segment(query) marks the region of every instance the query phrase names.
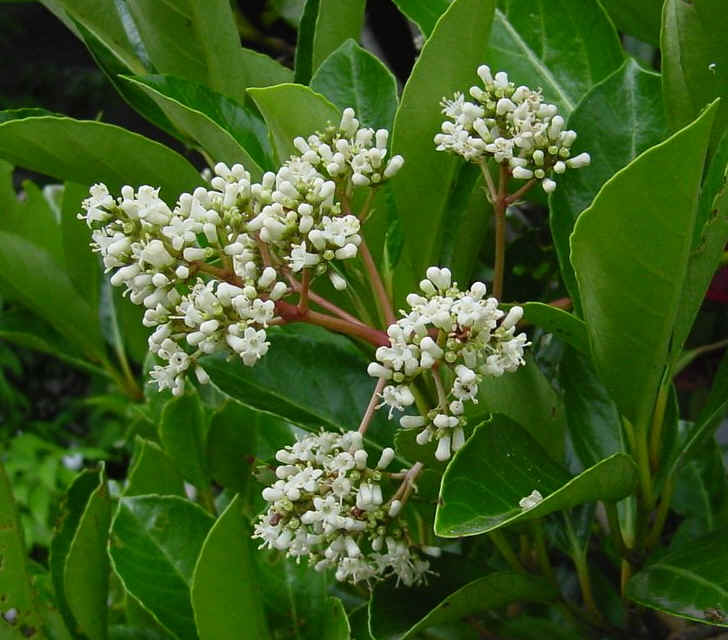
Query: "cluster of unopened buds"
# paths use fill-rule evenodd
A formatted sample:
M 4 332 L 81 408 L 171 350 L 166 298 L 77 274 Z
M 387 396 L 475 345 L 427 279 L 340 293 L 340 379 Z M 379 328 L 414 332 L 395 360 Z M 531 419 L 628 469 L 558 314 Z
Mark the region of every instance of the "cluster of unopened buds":
M 477 403 L 478 387 L 484 376 L 496 377 L 515 370 L 524 363 L 523 352 L 528 343 L 525 333 L 516 333 L 516 325 L 523 315 L 522 307 L 514 306 L 506 314 L 498 308 L 498 300 L 486 296 L 486 285 L 477 281 L 466 291 L 460 291 L 447 268 L 427 268 L 426 277 L 420 284 L 422 294 L 410 293 L 406 299 L 411 310 L 402 313 L 402 318 L 388 328 L 390 345 L 377 348 L 376 361 L 369 364 L 368 373 L 387 382 L 382 391 L 382 404 L 389 407 L 390 418 L 394 410 L 403 410 L 415 404 L 415 396 L 412 389 L 418 377 L 429 371 L 438 393 L 438 406 L 422 415 L 403 415 L 399 424 L 406 429 L 418 429 L 417 442 L 423 445 L 435 438 L 438 442 L 435 455 L 438 460 L 445 461 L 465 443 L 465 402 Z
M 112 271 L 111 284 L 125 287 L 132 302 L 145 306 L 144 325 L 155 329 L 149 340 L 150 351 L 167 363 L 150 372 L 160 390 L 169 388 L 177 395 L 183 393 L 187 371 L 193 370 L 201 384 L 209 379 L 197 361 L 201 356 L 219 351 L 237 353 L 244 364 L 252 366 L 268 351 L 267 326 L 281 322 L 275 304 L 291 292 L 286 280 L 307 268 L 312 278 L 327 273 L 336 289 L 346 288 L 346 281 L 337 271 L 336 262 L 356 258 L 361 241 L 359 219 L 342 208 L 341 199 L 348 200 L 356 186 L 375 186 L 395 174 L 404 162 L 400 155 L 387 159 L 388 131 L 360 127 L 352 109 L 345 109 L 340 123 L 306 139 L 296 138 L 294 143 L 300 154 L 292 155 L 277 173 L 267 172 L 258 184 L 251 181 L 251 175 L 240 165 L 217 164 L 209 185 L 181 195 L 172 210 L 159 196 L 159 188 L 124 186 L 116 200 L 102 183 L 92 186 L 81 217 L 92 230 L 92 245 L 102 256 L 107 271 Z
M 439 555 L 439 548 L 419 547 L 412 544 L 401 512 L 408 495 L 407 479 L 391 497 L 385 500 L 382 489 L 391 483 L 386 470 L 395 457 L 392 448 L 384 449 L 375 467 L 368 467 L 368 455 L 364 448 L 362 435 L 358 432 L 336 433 L 323 431 L 318 434 L 310 434 L 294 444 L 277 452 L 276 481 L 261 492 L 268 505 L 255 526 L 254 537 L 261 539 L 261 546 L 278 550 L 298 560 L 304 556 L 317 571 L 334 569 L 337 580 L 355 583 L 382 579 L 391 575 L 407 586 L 423 583 L 429 568 L 429 562 L 421 557 L 420 552 Z
M 468 91 L 474 102 L 466 100 L 463 94 L 458 92 L 450 99 L 442 98 L 443 112 L 447 119 L 442 123 L 441 132 L 433 138 L 438 150 L 453 152 L 471 161 L 480 162 L 489 157 L 508 167 L 513 178 L 521 180 L 539 180 L 544 192 L 551 193 L 556 187 L 555 175 L 563 174 L 567 168 L 575 169 L 586 166 L 591 162 L 588 152 L 571 157 L 571 148 L 578 135 L 573 131 L 564 129 L 565 121 L 554 104 L 544 103 L 540 90 L 535 91 L 526 86 L 515 87 L 505 72 L 498 72 L 493 76 L 488 66 L 482 65 L 476 70 L 485 87 L 474 86 Z

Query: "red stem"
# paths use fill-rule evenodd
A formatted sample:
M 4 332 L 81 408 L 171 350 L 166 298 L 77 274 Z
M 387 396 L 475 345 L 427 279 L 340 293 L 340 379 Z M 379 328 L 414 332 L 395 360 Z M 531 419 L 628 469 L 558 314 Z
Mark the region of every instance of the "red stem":
M 396 320 L 392 305 L 370 251 L 363 237 L 362 238 L 359 247 L 359 252 L 362 258 L 366 270 L 369 276 L 371 287 L 377 298 L 385 318 L 386 326 L 394 324 Z

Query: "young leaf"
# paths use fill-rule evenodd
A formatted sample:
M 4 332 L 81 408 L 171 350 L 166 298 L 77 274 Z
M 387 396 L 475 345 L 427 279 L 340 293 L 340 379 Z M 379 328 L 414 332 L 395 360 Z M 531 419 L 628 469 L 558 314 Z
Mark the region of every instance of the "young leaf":
M 592 88 L 568 119 L 567 126 L 578 133 L 577 147 L 591 154 L 591 165 L 582 171 L 568 171 L 558 181 L 558 186 L 549 200 L 551 230 L 563 280 L 572 299 L 576 313 L 581 314 L 581 307 L 576 279 L 569 258 L 569 238 L 579 215 L 588 207 L 605 182 L 642 152 L 666 138 L 668 133 L 662 104 L 660 75 L 642 69 L 634 60 L 629 59 L 614 73 Z
M 213 519 L 199 507 L 188 501 L 175 496 L 152 496 L 122 497 L 113 520 L 109 552 L 114 570 L 126 589 L 145 607 L 164 628 L 181 640 L 197 640 L 190 594 L 190 588 L 195 564 Z
M 662 58 L 663 92 L 668 120 L 673 129 L 683 127 L 696 118 L 703 108 L 717 97 L 723 98 L 717 112 L 711 148 L 723 134 L 728 122 L 728 56 L 723 35 L 728 29 L 728 13 L 722 0 L 697 0 L 689 2 L 682 0 L 666 0 L 663 10 L 660 47 Z
M 176 468 L 171 458 L 154 442 L 136 436 L 134 457 L 129 469 L 127 479 L 127 485 L 124 491 L 124 495 L 129 496 L 152 494 L 185 496 L 183 477 Z
M 12 120 L 0 124 L 0 156 L 17 165 L 63 180 L 68 180 L 83 184 L 105 182 L 112 192 L 118 192 L 124 184 L 136 185 L 147 184 L 161 187 L 161 195 L 172 204 L 181 192 L 194 190 L 201 180 L 195 168 L 176 152 L 156 142 L 117 126 L 95 121 L 81 121 L 63 117 L 44 116 Z
M 261 640 L 269 636 L 266 624 L 261 595 L 255 580 L 249 541 L 249 526 L 242 514 L 240 496 L 236 496 L 211 528 L 203 544 L 192 575 L 191 598 L 199 640 Z
M 507 71 L 513 82 L 534 87 L 542 87 L 545 99 L 558 105 L 564 118 L 574 109 L 581 98 L 591 87 L 618 68 L 624 56 L 616 30 L 598 1 L 585 3 L 580 0 L 555 0 L 533 3 L 526 12 L 517 0 L 504 0 L 496 13 L 485 61 L 493 71 Z
M 207 433 L 207 425 L 203 409 L 198 394 L 194 392 L 170 399 L 163 408 L 159 427 L 160 440 L 167 454 L 174 462 L 183 477 L 200 489 L 209 487 L 209 476 L 205 459 L 204 444 Z
M 429 37 L 434 29 L 436 24 L 440 17 L 447 9 L 452 0 L 429 0 L 427 3 L 420 0 L 394 0 L 394 2 L 403 14 L 418 26 L 423 33 L 425 37 Z
M 64 594 L 68 608 L 76 623 L 74 630 L 86 638 L 103 640 L 107 637 L 109 574 L 109 561 L 107 553 L 107 545 L 112 505 L 102 469 L 97 476 L 98 484 L 90 495 L 80 519 L 66 556 L 63 571 Z
M 512 602 L 547 602 L 559 596 L 550 582 L 540 577 L 504 571 L 490 574 L 472 581 L 457 589 L 452 591 L 439 580 L 430 584 L 425 588 L 408 589 L 396 588 L 385 582 L 375 588 L 369 604 L 369 617 L 370 631 L 377 640 L 404 640 L 432 626 L 445 625 L 466 617 L 503 607 Z
M 2 552 L 2 564 L 0 564 L 0 616 L 13 608 L 17 613 L 16 624 L 17 634 L 5 624 L 4 620 L 0 621 L 3 638 L 7 637 L 11 640 L 19 639 L 39 630 L 41 621 L 39 617 L 26 563 L 26 555 L 22 532 L 11 488 L 4 469 L 0 462 L 0 548 Z
M 300 24 L 295 63 L 295 82 L 307 85 L 323 61 L 347 39 L 358 41 L 363 24 L 365 0 L 351 0 L 347 2 L 340 2 L 336 0 L 307 0 Z
M 536 441 L 516 423 L 503 416 L 494 416 L 490 422 L 479 426 L 463 448 L 454 456 L 443 477 L 435 521 L 435 534 L 444 537 L 457 537 L 481 534 L 515 522 L 532 519 L 588 502 L 599 500 L 615 501 L 628 495 L 634 488 L 637 476 L 635 464 L 628 455 L 617 453 L 573 477 L 550 459 Z M 544 499 L 531 509 L 523 509 L 518 505 L 521 499 L 531 494 L 533 490 L 538 490 Z
M 397 85 L 395 77 L 376 57 L 361 47 L 353 40 L 346 40 L 339 48 L 326 58 L 316 72 L 310 84 L 311 88 L 324 96 L 342 111 L 348 107 L 353 107 L 361 125 L 377 129 L 382 128 L 391 129 L 397 107 Z
M 692 124 L 640 156 L 606 183 L 588 210 L 579 217 L 571 238 L 571 261 L 575 270 L 591 347 L 593 361 L 598 374 L 623 414 L 639 429 L 646 429 L 669 353 L 671 336 L 687 269 L 703 165 L 715 109 L 714 105 Z M 656 229 L 660 230 L 660 243 L 646 243 L 642 239 L 652 237 Z
M 635 575 L 627 584 L 626 595 L 629 599 L 640 604 L 672 615 L 718 626 L 728 627 L 728 553 L 725 542 L 727 530 L 723 528 L 691 542 L 690 545 L 667 554 Z
M 427 267 L 435 262 L 440 253 L 439 240 L 442 228 L 446 222 L 447 204 L 460 161 L 450 154 L 436 151 L 433 139 L 440 129 L 442 118 L 440 103 L 442 98 L 467 89 L 476 80 L 475 69 L 484 61 L 487 40 L 491 27 L 495 0 L 455 0 L 442 17 L 424 46 L 405 87 L 395 119 L 392 141 L 392 152 L 404 156 L 405 163 L 392 185 L 406 240 L 405 248 L 413 262 L 415 279 L 399 276 L 397 300 L 413 290 Z
M 150 76 L 120 77 L 120 82 L 135 86 L 151 98 L 164 112 L 177 129 L 185 134 L 204 150 L 214 162 L 224 162 L 230 165 L 239 162 L 250 172 L 254 180 L 259 180 L 264 169 L 271 169 L 271 151 L 265 126 L 259 116 L 246 107 L 200 84 L 172 76 L 148 75 Z
M 284 163 L 289 156 L 297 152 L 293 144 L 294 138 L 298 136 L 306 137 L 330 124 L 338 125 L 341 117 L 338 109 L 322 96 L 307 87 L 295 84 L 283 84 L 271 87 L 250 89 L 248 93 L 264 117 L 273 142 L 274 149 L 279 162 Z

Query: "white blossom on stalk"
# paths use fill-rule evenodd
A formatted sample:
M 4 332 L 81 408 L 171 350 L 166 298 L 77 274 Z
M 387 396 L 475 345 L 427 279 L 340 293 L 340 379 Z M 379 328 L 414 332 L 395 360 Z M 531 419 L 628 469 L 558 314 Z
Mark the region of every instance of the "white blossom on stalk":
M 452 280 L 450 270 L 433 266 L 427 269 L 426 278 L 420 284 L 421 293 L 412 293 L 406 296 L 410 311 L 403 311 L 400 319 L 387 330 L 391 345 L 379 347 L 376 352 L 376 362 L 369 363 L 369 375 L 388 381 L 381 394 L 382 404 L 388 406 L 390 417 L 394 411 L 402 411 L 414 404 L 415 399 L 410 387 L 414 380 L 425 372 L 452 381 L 448 389 L 443 389 L 438 405 L 425 415 L 405 415 L 400 418 L 401 428 L 418 430 L 416 441 L 423 446 L 434 439 L 438 442 L 435 455 L 438 460 L 446 460 L 464 445 L 466 420 L 464 414 L 466 401 L 476 403 L 479 386 L 485 377 L 495 377 L 514 371 L 524 363 L 524 350 L 529 344 L 524 333 L 516 334 L 516 326 L 523 314 L 522 307 L 514 306 L 506 314 L 498 308 L 498 300 L 486 296 L 486 285 L 477 281 L 466 291 L 461 291 Z M 441 375 L 446 369 L 448 376 Z
M 533 90 L 523 85 L 516 87 L 503 71 L 492 75 L 489 67 L 481 65 L 476 72 L 484 85 L 470 87 L 469 95 L 475 102 L 467 101 L 461 92 L 455 93 L 452 99 L 442 98 L 442 111 L 446 118 L 441 125 L 441 132 L 433 137 L 437 150 L 454 152 L 470 161 L 480 162 L 491 156 L 497 164 L 505 164 L 509 167 L 512 177 L 519 180 L 539 180 L 545 192 L 551 193 L 558 185 L 553 176 L 563 174 L 567 168 L 574 169 L 586 166 L 590 163 L 589 153 L 583 153 L 571 158 L 571 148 L 577 136 L 574 131 L 564 129 L 565 123 L 556 106 L 544 102 L 540 90 Z
M 417 547 L 410 542 L 406 521 L 399 516 L 403 504 L 393 496 L 389 501 L 384 499 L 384 487 L 389 485 L 384 472 L 394 458 L 394 451 L 388 448 L 383 451 L 375 468 L 369 468 L 361 434 L 355 432 L 340 434 L 323 431 L 318 434 L 311 434 L 296 443 L 277 452 L 276 481 L 261 493 L 269 508 L 258 517 L 253 536 L 262 541 L 261 547 L 278 550 L 298 560 L 304 556 L 316 570 L 334 569 L 336 580 L 354 583 L 385 579 L 390 576 L 408 586 L 423 583 L 430 564 L 420 557 Z

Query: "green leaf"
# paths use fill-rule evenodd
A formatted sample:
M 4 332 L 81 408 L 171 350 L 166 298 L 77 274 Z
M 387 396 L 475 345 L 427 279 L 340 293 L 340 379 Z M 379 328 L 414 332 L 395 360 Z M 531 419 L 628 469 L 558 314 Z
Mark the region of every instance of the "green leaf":
M 136 436 L 134 457 L 129 469 L 124 495 L 129 496 L 152 494 L 185 496 L 183 478 L 175 466 L 171 458 L 154 442 Z
M 644 42 L 659 48 L 662 5 L 663 0 L 600 0 L 602 4 L 620 31 L 634 36 Z
M 429 37 L 441 15 L 446 11 L 452 0 L 430 0 L 426 2 L 419 0 L 394 0 L 394 2 L 403 14 L 418 26 L 425 36 Z
M 187 480 L 200 489 L 209 487 L 209 475 L 207 469 L 203 444 L 207 434 L 207 425 L 205 415 L 198 394 L 194 392 L 189 392 L 179 397 L 175 397 L 168 401 L 163 408 L 159 428 L 160 440 L 166 453 L 173 461 L 176 467 Z
M 294 138 L 298 136 L 306 137 L 330 124 L 338 125 L 341 116 L 337 108 L 322 96 L 307 87 L 295 84 L 284 84 L 266 88 L 250 89 L 248 93 L 262 114 L 268 127 L 279 162 L 285 162 L 291 154 L 298 153 L 293 145 Z
M 233 401 L 227 401 L 223 407 L 212 416 L 207 439 L 207 462 L 212 478 L 223 487 L 244 494 L 252 471 L 256 462 L 258 428 L 266 429 L 265 421 L 275 421 L 273 417 L 251 409 Z
M 369 605 L 370 631 L 377 640 L 402 640 L 432 626 L 445 625 L 466 617 L 503 607 L 512 602 L 547 602 L 559 597 L 554 587 L 544 579 L 540 577 L 505 571 L 490 574 L 470 582 L 453 592 L 441 585 L 439 580 L 434 581 L 425 588 L 411 589 L 396 588 L 388 583 L 379 584 L 374 591 Z
M 101 472 L 85 470 L 77 475 L 64 497 L 60 507 L 59 516 L 55 531 L 50 548 L 49 567 L 55 591 L 57 605 L 63 617 L 67 627 L 72 630 L 76 629 L 77 622 L 66 595 L 65 577 L 66 563 L 77 532 L 85 513 L 90 498 L 103 484 L 103 478 Z
M 353 107 L 361 125 L 377 129 L 382 128 L 391 129 L 397 107 L 397 85 L 395 77 L 376 57 L 361 47 L 353 40 L 347 40 L 321 64 L 310 83 L 311 88 L 326 97 L 341 111 L 348 107 Z
M 641 155 L 606 183 L 588 210 L 579 217 L 571 238 L 571 260 L 575 270 L 596 371 L 624 415 L 640 430 L 646 429 L 668 357 L 672 332 L 686 274 L 704 159 L 715 112 L 714 105 L 691 125 Z
M 711 146 L 722 136 L 728 124 L 728 54 L 723 36 L 728 29 L 728 13 L 722 0 L 666 0 L 663 10 L 660 45 L 663 80 L 663 92 L 668 120 L 673 129 L 681 128 L 694 120 L 705 106 L 717 97 L 723 98 L 715 116 L 714 130 Z
M 122 497 L 112 523 L 112 534 L 109 551 L 114 570 L 128 592 L 142 604 L 165 629 L 181 640 L 197 640 L 190 594 L 190 587 L 196 561 L 213 520 L 209 515 L 193 503 L 175 496 Z
M 253 368 L 244 366 L 238 357 L 231 363 L 218 356 L 202 358 L 201 364 L 211 377 L 212 383 L 229 396 L 252 408 L 270 413 L 312 431 L 317 431 L 322 428 L 353 430 L 357 428 L 374 389 L 374 381 L 366 372 L 368 361 L 348 339 L 315 326 L 298 325 L 268 331 L 268 339 L 271 343 L 268 354 Z M 394 427 L 386 418 L 386 412 L 379 411 L 375 416 L 367 432 L 368 443 L 378 447 L 390 446 Z M 306 372 L 305 381 L 301 377 L 301 372 Z
M 285 83 L 293 82 L 293 71 L 267 55 L 244 47 L 240 49 L 238 64 L 242 67 L 240 72 L 243 76 L 243 84 L 246 88 L 253 87 L 265 87 Z
M 263 640 L 269 637 L 264 614 L 261 595 L 255 580 L 254 571 L 250 557 L 249 528 L 242 514 L 240 496 L 236 496 L 211 528 L 204 542 L 196 563 L 192 579 L 191 596 L 197 630 L 200 640 Z
M 16 625 L 17 633 L 7 627 L 4 620 L 0 622 L 3 639 L 13 640 L 28 636 L 23 630 L 39 630 L 40 621 L 26 563 L 26 555 L 20 522 L 18 517 L 11 487 L 2 464 L 0 462 L 0 545 L 2 560 L 0 567 L 0 613 L 14 608 L 18 614 Z
M 676 616 L 719 626 L 728 626 L 728 556 L 726 551 L 725 538 L 728 530 L 722 529 L 692 541 L 690 545 L 667 554 L 635 575 L 627 584 L 626 597 L 640 604 Z
M 395 119 L 392 141 L 392 154 L 402 154 L 406 162 L 392 183 L 397 208 L 406 240 L 406 247 L 414 267 L 414 277 L 408 278 L 400 277 L 396 299 L 402 298 L 413 289 L 427 267 L 435 262 L 440 254 L 439 240 L 442 228 L 448 224 L 448 201 L 461 161 L 451 154 L 436 151 L 432 138 L 439 131 L 442 118 L 440 103 L 442 97 L 467 89 L 476 77 L 475 71 L 485 58 L 486 45 L 492 22 L 495 0 L 455 0 L 442 17 L 422 50 L 404 89 Z
M 589 348 L 586 327 L 581 319 L 571 313 L 550 305 L 538 302 L 528 302 L 523 305 L 524 313 L 524 320 L 552 334 L 578 351 L 583 354 L 588 354 Z
M 98 484 L 91 494 L 79 521 L 65 559 L 63 575 L 64 592 L 67 605 L 76 623 L 74 630 L 86 638 L 104 640 L 107 636 L 107 626 L 108 610 L 107 599 L 109 587 L 109 559 L 106 551 L 111 515 L 111 501 L 102 469 L 97 476 Z
M 599 500 L 617 501 L 632 492 L 637 478 L 635 464 L 628 455 L 617 453 L 573 477 L 550 459 L 536 441 L 517 424 L 502 416 L 494 416 L 490 422 L 477 427 L 474 434 L 454 457 L 444 474 L 435 521 L 435 533 L 443 537 L 455 537 L 481 534 L 515 522 L 532 519 L 588 502 Z M 520 499 L 530 494 L 537 489 L 544 498 L 537 506 L 527 510 L 521 509 L 518 505 Z
M 0 124 L 0 155 L 15 164 L 60 179 L 85 184 L 104 182 L 113 193 L 126 184 L 136 185 L 149 184 L 161 187 L 161 196 L 173 203 L 181 192 L 192 190 L 202 182 L 196 169 L 180 155 L 165 146 L 120 127 L 96 121 L 81 121 L 63 117 L 46 116 L 13 120 Z
M 587 358 L 571 349 L 567 349 L 559 364 L 559 381 L 564 393 L 564 403 L 571 444 L 582 468 L 591 466 L 615 453 L 625 452 L 620 415 L 616 406 L 597 377 Z
M 668 133 L 662 104 L 660 75 L 642 69 L 634 60 L 629 59 L 614 73 L 592 88 L 568 119 L 567 126 L 578 133 L 577 147 L 589 152 L 592 160 L 590 166 L 580 170 L 568 171 L 559 179 L 557 188 L 550 197 L 550 225 L 563 280 L 572 299 L 576 313 L 582 313 L 576 279 L 569 258 L 569 238 L 579 215 L 589 206 L 605 182 L 640 154 L 666 138 Z
M 684 286 L 678 308 L 673 339 L 673 352 L 677 357 L 688 337 L 719 263 L 728 239 L 728 134 L 723 137 L 711 161 L 703 186 L 696 216 L 695 239 L 688 263 Z
M 623 61 L 623 52 L 616 30 L 599 3 L 579 0 L 540 0 L 531 4 L 526 12 L 517 0 L 502 0 L 496 13 L 485 61 L 493 71 L 506 71 L 515 84 L 526 84 L 532 88 L 541 87 L 546 100 L 557 105 L 565 117 L 574 109 L 583 95 L 595 84 L 617 69 Z
M 259 116 L 240 104 L 202 85 L 180 78 L 169 76 L 120 77 L 121 82 L 135 86 L 155 101 L 177 128 L 190 138 L 216 162 L 224 162 L 230 165 L 240 161 L 251 173 L 254 180 L 259 180 L 264 169 L 271 169 L 270 155 L 271 151 L 265 126 Z
M 336 0 L 307 0 L 300 24 L 295 63 L 295 82 L 307 85 L 323 61 L 347 39 L 358 41 L 363 24 L 365 0 L 351 0 L 347 2 L 340 2 Z
M 468 417 L 472 424 L 477 424 L 487 417 L 489 413 L 501 413 L 521 425 L 549 454 L 552 459 L 561 460 L 563 456 L 563 440 L 566 429 L 565 415 L 562 401 L 532 358 L 527 358 L 525 366 L 520 367 L 516 372 L 508 373 L 496 378 L 489 378 L 480 385 L 477 408 L 471 410 Z M 524 402 L 523 398 L 529 398 L 528 402 Z

